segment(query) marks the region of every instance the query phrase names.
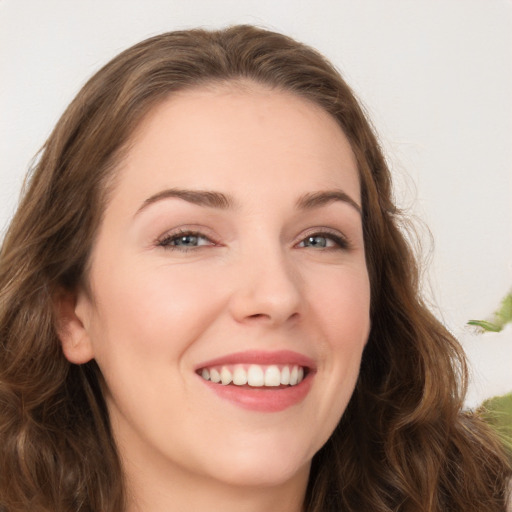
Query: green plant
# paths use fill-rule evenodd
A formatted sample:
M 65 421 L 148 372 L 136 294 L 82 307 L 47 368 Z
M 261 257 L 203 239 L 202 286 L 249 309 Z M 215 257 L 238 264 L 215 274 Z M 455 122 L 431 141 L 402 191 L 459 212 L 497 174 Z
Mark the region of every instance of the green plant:
M 512 290 L 503 299 L 499 308 L 494 313 L 490 320 L 472 320 L 468 321 L 468 325 L 476 326 L 484 331 L 499 332 L 503 329 L 506 324 L 512 322 Z
M 506 450 L 512 462 L 512 392 L 502 396 L 495 396 L 484 401 L 477 411 L 482 417 L 497 433 L 501 439 Z M 469 320 L 468 324 L 478 327 L 481 332 L 499 332 L 503 330 L 504 326 L 512 321 L 512 290 L 504 298 L 501 302 L 500 306 L 493 314 L 491 319 L 487 320 Z
M 483 402 L 483 403 L 478 410 L 482 417 L 498 434 L 501 439 L 503 444 L 512 460 L 512 393 L 508 393 L 508 394 L 491 398 Z

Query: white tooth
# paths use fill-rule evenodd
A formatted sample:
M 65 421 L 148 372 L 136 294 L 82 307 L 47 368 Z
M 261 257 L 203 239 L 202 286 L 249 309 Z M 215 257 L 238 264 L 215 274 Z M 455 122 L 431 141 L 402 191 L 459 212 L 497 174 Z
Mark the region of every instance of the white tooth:
M 274 365 L 272 365 L 267 368 L 265 372 L 265 376 L 264 380 L 265 386 L 275 387 L 280 385 L 281 376 L 280 373 L 281 373 L 278 367 Z
M 288 385 L 290 382 L 290 370 L 289 366 L 284 366 L 281 371 L 281 378 L 280 380 L 281 384 L 286 385 Z
M 208 369 L 204 368 L 201 374 L 203 379 L 208 380 L 209 380 L 210 376 Z
M 239 366 L 234 369 L 233 376 L 233 384 L 240 386 L 247 384 L 248 376 L 247 378 L 247 373 L 244 369 L 243 367 Z
M 297 384 L 298 374 L 298 368 L 297 366 L 293 366 L 290 376 L 290 385 L 292 385 L 292 386 Z
M 248 370 L 247 377 L 249 386 L 258 387 L 264 385 L 264 375 L 263 371 L 261 367 L 257 365 L 251 365 Z
M 297 383 L 303 382 L 302 381 L 304 377 L 304 371 L 303 367 L 299 367 L 298 370 L 298 374 Z
M 232 375 L 230 371 L 226 367 L 222 367 L 220 375 L 222 385 L 227 385 L 231 383 L 232 381 Z
M 210 380 L 214 383 L 218 383 L 221 381 L 221 377 L 219 372 L 215 369 L 213 367 L 210 371 Z

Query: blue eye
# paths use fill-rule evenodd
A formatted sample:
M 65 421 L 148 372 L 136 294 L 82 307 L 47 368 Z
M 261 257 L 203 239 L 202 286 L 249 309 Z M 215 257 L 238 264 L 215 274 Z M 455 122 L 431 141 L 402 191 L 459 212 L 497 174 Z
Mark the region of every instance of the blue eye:
M 184 236 L 177 237 L 172 239 L 169 243 L 170 245 L 179 246 L 189 247 L 194 246 L 198 246 L 199 244 L 199 237 L 196 235 L 182 235 Z
M 165 248 L 181 250 L 193 249 L 198 247 L 215 245 L 212 241 L 205 236 L 194 232 L 179 232 L 181 233 L 172 234 L 167 236 L 158 242 L 157 245 Z
M 304 247 L 308 247 L 323 248 L 327 247 L 328 243 L 328 239 L 324 236 L 314 235 L 316 236 L 310 236 L 305 239 L 302 243 Z
M 314 233 L 316 234 L 309 235 L 298 244 L 299 247 L 319 249 L 341 249 L 348 248 L 348 244 L 346 240 L 340 236 L 329 233 Z

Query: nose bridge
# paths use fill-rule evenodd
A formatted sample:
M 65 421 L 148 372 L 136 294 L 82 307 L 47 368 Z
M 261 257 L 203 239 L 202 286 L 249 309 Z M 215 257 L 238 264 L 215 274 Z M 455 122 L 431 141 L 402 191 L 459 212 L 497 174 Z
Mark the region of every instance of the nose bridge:
M 268 242 L 246 247 L 240 252 L 234 293 L 232 299 L 232 313 L 240 321 L 251 318 L 264 320 L 274 323 L 281 323 L 299 314 L 301 301 L 300 276 L 285 248 L 277 240 L 272 243 Z

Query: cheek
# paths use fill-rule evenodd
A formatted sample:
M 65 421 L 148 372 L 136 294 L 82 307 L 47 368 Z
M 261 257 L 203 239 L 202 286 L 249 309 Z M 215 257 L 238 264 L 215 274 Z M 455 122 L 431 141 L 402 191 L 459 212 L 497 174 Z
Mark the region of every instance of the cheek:
M 323 367 L 317 374 L 316 378 L 322 393 L 319 399 L 320 416 L 326 418 L 323 428 L 325 439 L 330 435 L 341 417 L 351 397 L 359 374 L 361 357 L 368 338 L 370 327 L 369 313 L 370 301 L 369 279 L 365 270 L 350 271 L 346 270 L 331 274 L 321 291 L 317 288 L 312 303 L 314 308 L 316 321 L 315 325 L 319 333 L 321 356 Z
M 353 269 L 349 268 L 334 272 L 312 286 L 311 299 L 310 303 L 315 309 L 319 324 L 324 332 L 324 336 L 331 349 L 347 352 L 362 350 L 369 334 L 370 322 L 369 318 L 370 308 L 370 289 L 368 275 L 365 267 Z M 318 285 L 323 282 L 323 286 Z
M 131 356 L 146 358 L 156 357 L 168 359 L 175 357 L 185 350 L 218 316 L 222 301 L 216 292 L 216 287 L 207 281 L 213 278 L 204 275 L 196 268 L 183 268 L 179 269 L 163 265 L 157 268 L 143 269 L 133 264 L 130 272 L 124 271 L 120 268 L 98 281 L 95 287 L 98 307 L 97 321 L 94 329 L 95 333 L 97 359 L 116 357 L 120 361 Z

